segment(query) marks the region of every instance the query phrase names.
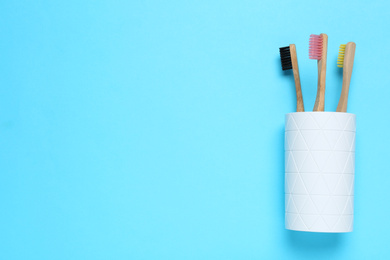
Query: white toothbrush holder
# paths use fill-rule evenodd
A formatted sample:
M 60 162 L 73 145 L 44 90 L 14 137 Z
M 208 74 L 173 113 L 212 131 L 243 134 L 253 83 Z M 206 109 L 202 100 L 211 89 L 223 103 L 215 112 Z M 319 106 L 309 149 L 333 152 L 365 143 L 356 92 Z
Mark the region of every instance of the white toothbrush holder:
M 355 159 L 355 142 L 356 118 L 355 114 L 336 112 L 298 112 L 286 114 L 285 126 L 285 229 L 300 231 L 337 233 L 346 232 L 351 232 L 353 228 L 354 171 Z

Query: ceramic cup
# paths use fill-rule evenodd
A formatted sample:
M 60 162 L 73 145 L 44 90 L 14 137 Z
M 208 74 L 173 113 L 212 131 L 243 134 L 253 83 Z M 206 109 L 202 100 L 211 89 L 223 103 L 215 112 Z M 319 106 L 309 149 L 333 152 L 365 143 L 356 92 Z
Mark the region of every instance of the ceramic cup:
M 354 168 L 355 160 L 355 144 L 356 118 L 355 114 L 335 112 L 297 112 L 287 114 L 285 125 L 285 228 L 291 230 L 317 232 L 351 232 L 353 227 Z

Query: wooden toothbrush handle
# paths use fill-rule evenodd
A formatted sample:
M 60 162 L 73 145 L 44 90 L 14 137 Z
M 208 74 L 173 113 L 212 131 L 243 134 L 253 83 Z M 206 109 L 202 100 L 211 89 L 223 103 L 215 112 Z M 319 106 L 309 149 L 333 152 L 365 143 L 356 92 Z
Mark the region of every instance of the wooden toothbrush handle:
M 337 112 L 347 112 L 347 108 L 349 89 L 351 78 L 353 67 L 355 53 L 356 45 L 354 42 L 348 42 L 345 48 L 345 52 L 343 64 L 343 78 L 341 95 L 339 101 L 336 111 Z
M 304 106 L 300 80 L 299 69 L 298 65 L 296 49 L 295 44 L 290 44 L 290 51 L 292 66 L 295 84 L 297 100 L 297 105 L 296 112 L 304 112 Z
M 317 62 L 318 68 L 318 79 L 317 94 L 315 104 L 313 110 L 314 111 L 324 111 L 325 101 L 325 93 L 326 73 L 327 53 L 328 36 L 325 34 L 321 34 L 323 43 L 322 50 L 322 54 L 321 59 Z

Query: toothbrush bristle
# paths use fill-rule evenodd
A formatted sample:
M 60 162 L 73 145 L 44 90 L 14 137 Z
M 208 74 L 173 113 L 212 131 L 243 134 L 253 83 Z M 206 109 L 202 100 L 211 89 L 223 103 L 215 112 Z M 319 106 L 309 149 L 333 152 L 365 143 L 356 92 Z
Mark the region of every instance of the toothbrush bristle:
M 288 46 L 286 47 L 279 48 L 281 61 L 282 70 L 287 70 L 292 69 L 291 55 L 290 51 L 290 47 Z
M 320 60 L 322 56 L 322 52 L 323 42 L 322 36 L 320 35 L 311 34 L 310 36 L 309 43 L 309 58 L 311 59 Z
M 341 68 L 343 68 L 344 58 L 345 51 L 346 45 L 347 44 L 341 44 L 339 50 L 339 52 L 337 62 L 337 66 Z

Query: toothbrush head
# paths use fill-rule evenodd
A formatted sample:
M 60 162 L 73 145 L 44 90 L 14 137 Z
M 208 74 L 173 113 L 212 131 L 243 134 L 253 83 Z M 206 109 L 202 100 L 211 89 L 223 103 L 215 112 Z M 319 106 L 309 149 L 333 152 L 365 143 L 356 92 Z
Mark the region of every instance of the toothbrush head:
M 309 57 L 310 59 L 321 60 L 322 56 L 323 43 L 323 39 L 322 35 L 318 35 L 312 34 L 310 35 L 309 44 Z
M 291 57 L 290 48 L 288 45 L 287 47 L 283 47 L 279 48 L 281 61 L 282 70 L 288 70 L 292 69 L 292 64 Z
M 344 61 L 344 57 L 345 53 L 346 44 L 341 44 L 339 48 L 339 52 L 337 62 L 337 66 L 341 68 L 343 68 Z

